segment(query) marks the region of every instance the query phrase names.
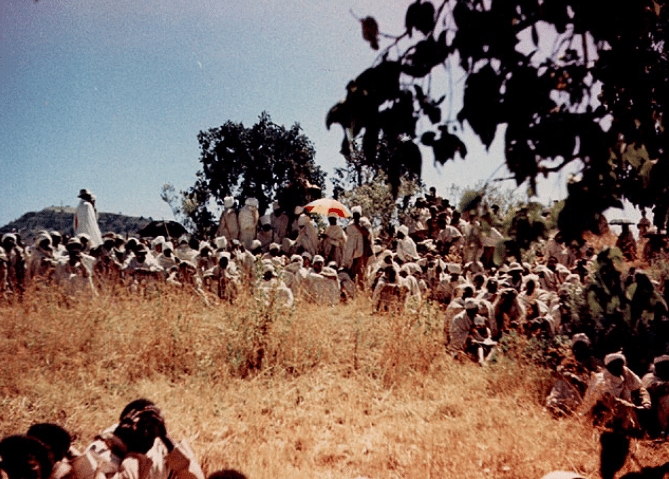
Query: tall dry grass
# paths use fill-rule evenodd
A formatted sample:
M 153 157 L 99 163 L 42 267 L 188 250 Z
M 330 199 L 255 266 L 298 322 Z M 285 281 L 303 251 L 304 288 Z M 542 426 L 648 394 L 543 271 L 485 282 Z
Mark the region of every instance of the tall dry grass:
M 171 435 L 189 440 L 207 474 L 223 468 L 236 468 L 254 479 L 282 477 L 307 478 L 423 478 L 482 477 L 537 478 L 554 469 L 572 469 L 595 478 L 598 465 L 598 447 L 593 429 L 575 419 L 555 420 L 541 406 L 551 381 L 549 372 L 509 355 L 487 368 L 452 359 L 443 348 L 443 314 L 434 307 L 425 307 L 420 313 L 397 316 L 370 314 L 370 304 L 364 299 L 336 308 L 320 308 L 305 303 L 290 309 L 269 308 L 252 295 L 234 304 L 205 305 L 199 296 L 176 291 L 142 295 L 104 294 L 97 298 L 72 301 L 52 292 L 34 291 L 20 304 L 0 306 L 0 347 L 3 369 L 0 379 L 0 435 L 24 432 L 32 422 L 55 421 L 74 433 L 76 446 L 84 447 L 96 433 L 114 423 L 124 404 L 140 396 L 152 399 L 163 409 Z

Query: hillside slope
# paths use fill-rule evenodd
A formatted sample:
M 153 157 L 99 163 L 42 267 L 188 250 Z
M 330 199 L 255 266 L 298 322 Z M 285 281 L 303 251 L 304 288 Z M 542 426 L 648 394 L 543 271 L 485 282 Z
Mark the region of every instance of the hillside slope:
M 61 207 L 51 206 L 37 212 L 30 212 L 26 213 L 16 220 L 0 228 L 0 234 L 11 232 L 18 232 L 24 241 L 28 241 L 35 237 L 39 230 L 56 230 L 64 234 L 73 234 L 73 219 L 76 208 L 67 206 Z M 134 234 L 151 221 L 153 218 L 136 217 L 104 212 L 99 212 L 98 224 L 102 233 L 112 231 L 118 234 Z

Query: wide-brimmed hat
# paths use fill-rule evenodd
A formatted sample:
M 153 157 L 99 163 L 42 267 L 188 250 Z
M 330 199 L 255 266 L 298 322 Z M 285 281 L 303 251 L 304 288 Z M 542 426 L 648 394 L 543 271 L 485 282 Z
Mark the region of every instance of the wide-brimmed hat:
M 84 188 L 80 190 L 78 197 L 83 199 L 88 198 L 92 199 L 96 199 L 96 196 L 89 190 Z

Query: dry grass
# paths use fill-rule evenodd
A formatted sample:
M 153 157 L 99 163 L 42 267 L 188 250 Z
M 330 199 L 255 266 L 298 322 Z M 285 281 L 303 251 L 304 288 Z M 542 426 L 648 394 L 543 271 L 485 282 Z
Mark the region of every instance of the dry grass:
M 571 469 L 595 478 L 598 465 L 598 448 L 593 429 L 573 419 L 556 421 L 541 407 L 550 379 L 548 372 L 506 358 L 486 369 L 454 360 L 445 354 L 442 342 L 443 315 L 433 308 L 401 317 L 369 314 L 370 306 L 363 300 L 334 309 L 302 305 L 286 312 L 264 307 L 249 296 L 234 306 L 218 304 L 207 308 L 197 296 L 175 292 L 147 297 L 109 295 L 67 303 L 59 295 L 35 292 L 23 304 L 0 306 L 0 352 L 3 358 L 3 373 L 0 377 L 0 435 L 22 432 L 34 421 L 59 422 L 76 436 L 76 444 L 83 448 L 95 434 L 113 423 L 126 402 L 141 396 L 154 400 L 163 410 L 172 436 L 189 440 L 207 474 L 226 467 L 241 470 L 252 479 L 283 477 L 300 478 L 438 478 L 442 477 L 537 478 L 554 469 Z

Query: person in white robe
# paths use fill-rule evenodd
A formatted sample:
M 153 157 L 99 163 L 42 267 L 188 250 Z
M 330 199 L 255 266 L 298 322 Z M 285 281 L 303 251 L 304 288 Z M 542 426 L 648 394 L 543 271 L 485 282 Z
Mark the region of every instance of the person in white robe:
M 327 262 L 334 261 L 337 265 L 337 267 L 341 267 L 343 262 L 343 253 L 347 238 L 346 234 L 342 226 L 337 223 L 338 216 L 332 212 L 328 217 L 329 225 L 324 232 L 324 237 L 322 243 L 323 255 Z
M 221 237 L 225 237 L 229 241 L 233 239 L 239 239 L 240 232 L 240 228 L 237 213 L 235 209 L 235 199 L 231 196 L 224 197 L 224 210 L 221 216 L 216 236 Z
M 301 214 L 298 219 L 298 235 L 295 241 L 294 248 L 297 253 L 301 249 L 304 251 L 309 252 L 312 256 L 316 255 L 318 247 L 318 230 L 312 219 L 307 214 Z
M 259 213 L 258 209 L 259 203 L 256 198 L 247 198 L 244 207 L 241 208 L 238 215 L 240 231 L 240 241 L 244 244 L 247 249 L 251 250 L 251 243 L 256 239 L 257 233 L 257 229 L 259 218 Z
M 80 202 L 75 213 L 74 220 L 74 233 L 76 237 L 82 234 L 87 234 L 90 241 L 89 247 L 93 248 L 102 244 L 102 237 L 97 220 L 97 212 L 95 208 L 95 201 L 96 197 L 87 189 L 81 189 L 79 194 Z
M 414 240 L 409 237 L 409 228 L 405 225 L 403 225 L 398 228 L 397 235 L 397 250 L 396 248 L 397 257 L 402 263 L 413 262 L 420 260 Z

